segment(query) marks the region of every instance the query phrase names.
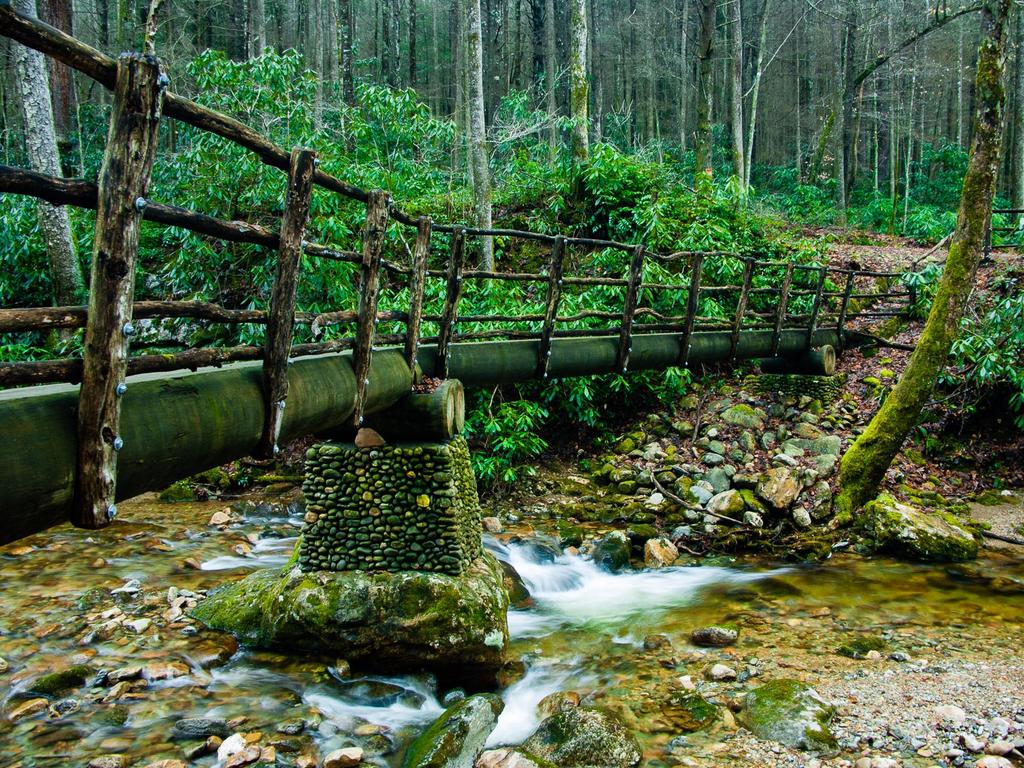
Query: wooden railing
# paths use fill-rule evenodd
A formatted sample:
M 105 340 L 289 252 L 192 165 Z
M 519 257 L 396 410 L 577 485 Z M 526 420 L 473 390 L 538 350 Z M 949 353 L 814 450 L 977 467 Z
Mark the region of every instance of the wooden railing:
M 783 330 L 806 330 L 808 348 L 817 328 L 836 328 L 841 339 L 847 324 L 855 318 L 900 315 L 904 310 L 853 311 L 863 299 L 914 299 L 910 292 L 888 292 L 896 274 L 744 258 L 740 285 L 704 285 L 703 275 L 714 259 L 739 259 L 736 254 L 713 252 L 654 253 L 641 245 L 591 238 L 437 223 L 402 211 L 384 190 L 364 191 L 321 170 L 312 149 L 284 150 L 238 121 L 172 93 L 156 59 L 128 53 L 116 60 L 36 19 L 19 14 L 4 0 L 0 0 L 0 32 L 85 74 L 113 92 L 113 110 L 103 169 L 97 184 L 0 166 L 0 192 L 29 195 L 52 203 L 98 210 L 88 307 L 0 308 L 0 333 L 86 328 L 83 358 L 0 363 L 0 386 L 79 381 L 78 470 L 73 522 L 83 527 L 102 527 L 114 514 L 120 400 L 127 394 L 127 375 L 221 365 L 233 361 L 262 360 L 266 419 L 258 453 L 268 457 L 275 453 L 288 392 L 287 361 L 298 356 L 350 350 L 357 384 L 352 424 L 361 425 L 373 349 L 381 345 L 400 345 L 411 369 L 423 344 L 433 344 L 437 371 L 445 376 L 453 343 L 484 340 L 534 339 L 538 341 L 536 376 L 547 380 L 553 338 L 603 335 L 617 338 L 617 369 L 628 371 L 633 338 L 640 333 L 679 333 L 678 366 L 687 366 L 692 335 L 707 330 L 728 331 L 734 358 L 742 332 L 771 331 L 775 355 Z M 212 133 L 254 152 L 263 163 L 287 172 L 286 206 L 277 232 L 249 223 L 222 220 L 146 197 L 156 146 L 156 128 L 161 117 L 172 118 Z M 277 252 L 277 268 L 269 310 L 230 309 L 209 302 L 133 300 L 139 226 L 143 219 L 231 242 L 254 244 Z M 191 349 L 172 354 L 128 356 L 136 319 L 187 318 L 225 324 L 266 324 L 265 344 Z M 359 269 L 358 307 L 323 313 L 296 312 L 301 255 L 353 264 Z M 311 194 L 315 186 L 366 204 L 361 254 L 306 240 Z M 467 269 L 467 240 L 484 237 L 535 241 L 550 247 L 546 268 L 534 274 Z M 474 282 L 535 283 L 543 296 L 543 313 L 459 315 L 460 301 L 468 283 Z M 629 254 L 624 274 L 566 273 L 570 250 L 582 253 L 603 249 Z M 623 311 L 584 310 L 560 315 L 566 292 L 610 288 L 623 292 Z M 415 228 L 415 242 L 408 265 L 385 258 L 385 233 L 391 222 Z M 352 336 L 295 345 L 294 324 L 309 324 L 316 333 L 328 325 L 352 324 Z M 408 307 L 403 311 L 378 311 L 383 275 L 388 283 L 408 287 Z M 685 314 L 665 314 L 643 304 L 663 290 L 685 298 Z M 440 313 L 423 312 L 427 280 L 445 283 Z M 732 318 L 701 317 L 702 297 L 730 304 Z M 654 263 L 671 270 L 678 283 L 645 283 L 645 267 Z M 437 234 L 448 236 L 443 269 L 429 268 Z M 404 333 L 379 334 L 379 322 L 404 324 Z M 810 297 L 809 312 L 790 312 L 795 297 Z M 770 275 L 777 285 L 756 286 L 757 273 Z M 435 336 L 422 336 L 427 323 L 436 326 Z
M 987 229 L 984 250 L 984 258 L 990 258 L 993 250 L 1018 250 L 1024 247 L 1018 236 L 1017 242 L 994 243 L 994 236 L 996 232 L 1002 235 L 1024 234 L 1024 229 L 1020 226 L 1004 226 L 996 227 L 993 222 L 995 215 L 1004 215 L 1018 217 L 1024 216 L 1024 209 L 992 209 L 993 216 L 989 218 L 989 224 Z

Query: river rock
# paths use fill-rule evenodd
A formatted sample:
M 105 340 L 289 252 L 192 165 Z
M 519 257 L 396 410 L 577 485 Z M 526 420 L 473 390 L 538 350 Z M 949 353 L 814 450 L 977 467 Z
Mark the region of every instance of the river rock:
M 813 688 L 794 680 L 781 679 L 769 682 L 749 692 L 745 698 L 744 707 L 740 714 L 740 722 L 759 738 L 778 742 L 792 748 L 813 751 L 834 752 L 838 745 L 828 726 L 835 713 L 835 709 L 821 698 Z
M 659 707 L 660 714 L 680 732 L 685 733 L 690 733 L 705 729 L 714 723 L 720 716 L 719 708 L 697 693 L 677 693 Z
M 730 474 L 725 467 L 715 467 L 704 475 L 704 480 L 710 484 L 715 493 L 720 493 L 728 490 L 731 486 L 731 479 Z
M 605 570 L 615 573 L 629 567 L 631 547 L 629 539 L 623 531 L 613 530 L 596 541 L 593 546 L 592 555 L 594 562 Z
M 660 568 L 672 565 L 679 556 L 679 552 L 676 546 L 670 540 L 663 538 L 655 538 L 646 541 L 644 547 L 644 559 L 645 565 L 649 568 Z
M 349 747 L 335 750 L 326 755 L 322 764 L 322 768 L 353 768 L 358 765 L 363 761 L 364 749 L 357 747 Z
M 65 668 L 61 670 L 43 675 L 36 679 L 27 686 L 28 692 L 45 696 L 59 696 L 83 685 L 96 672 L 93 667 L 83 664 L 77 664 Z
M 504 706 L 502 699 L 495 694 L 478 694 L 462 700 L 450 708 L 412 743 L 407 750 L 402 768 L 470 768 L 474 765 Z
M 780 511 L 786 510 L 796 500 L 801 488 L 794 471 L 790 467 L 780 466 L 768 470 L 761 477 L 756 488 L 756 495 L 774 509 Z
M 241 642 L 257 647 L 322 654 L 395 670 L 456 668 L 463 672 L 467 666 L 486 676 L 502 666 L 508 642 L 507 617 L 508 601 L 503 570 L 492 554 L 484 553 L 461 576 L 418 572 L 387 573 L 362 571 L 305 573 L 298 568 L 259 571 L 215 590 L 192 611 L 193 616 L 211 628 L 232 632 Z
M 706 504 L 706 509 L 713 514 L 726 516 L 735 519 L 742 515 L 745 505 L 743 498 L 740 492 L 736 490 L 727 490 L 712 497 Z
M 707 670 L 706 676 L 709 681 L 720 682 L 735 680 L 737 679 L 737 673 L 733 668 L 721 663 L 716 663 Z
M 171 731 L 171 738 L 175 740 L 190 740 L 205 739 L 210 736 L 217 736 L 225 739 L 229 733 L 229 729 L 225 720 L 218 718 L 209 718 L 197 717 L 195 718 L 184 718 L 176 721 Z
M 34 698 L 22 702 L 13 707 L 8 714 L 8 718 L 13 722 L 38 715 L 48 709 L 49 703 L 47 699 L 43 698 Z
M 544 720 L 535 733 L 522 745 L 526 751 L 561 768 L 632 768 L 640 764 L 642 752 L 636 739 L 619 719 L 610 713 L 598 709 L 581 707 L 564 711 Z
M 1006 758 L 1001 756 L 987 755 L 977 760 L 975 764 L 976 768 L 1013 768 L 1013 764 Z
M 743 515 L 743 523 L 754 528 L 762 528 L 764 524 L 763 517 L 758 513 L 751 510 L 746 510 Z
M 549 768 L 549 764 L 519 749 L 509 748 L 484 751 L 476 761 L 475 768 Z
M 691 635 L 691 640 L 695 645 L 707 647 L 724 647 L 732 644 L 737 640 L 738 634 L 737 630 L 730 628 L 715 625 L 696 629 Z
M 121 754 L 111 754 L 97 757 L 90 760 L 87 765 L 87 768 L 127 768 L 130 764 L 130 759 L 127 755 Z
M 889 494 L 882 494 L 865 506 L 855 521 L 867 548 L 924 561 L 957 562 L 974 559 L 978 553 L 979 546 L 971 533 L 964 528 L 954 516 L 938 512 L 927 512 L 898 502 Z
M 798 507 L 792 511 L 792 518 L 795 525 L 799 528 L 804 529 L 809 528 L 812 524 L 812 520 L 810 512 L 805 507 Z

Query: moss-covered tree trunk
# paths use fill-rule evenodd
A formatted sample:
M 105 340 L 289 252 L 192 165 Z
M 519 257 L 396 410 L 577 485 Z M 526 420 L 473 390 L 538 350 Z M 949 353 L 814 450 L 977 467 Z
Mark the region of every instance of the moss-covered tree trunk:
M 840 514 L 847 517 L 876 495 L 884 475 L 931 396 L 938 376 L 945 366 L 951 345 L 957 334 L 965 306 L 973 287 L 976 270 L 981 257 L 995 190 L 1003 135 L 1004 81 L 1007 40 L 1007 22 L 1012 0 L 988 0 L 982 10 L 983 37 L 978 59 L 975 126 L 968 167 L 964 181 L 956 231 L 950 247 L 945 269 L 924 329 L 903 376 L 868 426 L 843 457 L 840 474 L 841 492 L 837 499 Z

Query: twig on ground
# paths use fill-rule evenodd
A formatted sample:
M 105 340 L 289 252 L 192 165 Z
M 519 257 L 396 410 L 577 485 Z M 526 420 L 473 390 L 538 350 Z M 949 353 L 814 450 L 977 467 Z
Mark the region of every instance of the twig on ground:
M 682 499 L 664 488 L 652 473 L 652 479 L 656 488 L 662 495 L 680 505 L 686 507 L 690 506 Z M 701 509 L 702 513 L 709 515 L 718 519 L 723 520 L 742 527 L 746 527 L 743 522 L 730 517 L 713 512 L 706 509 Z
M 990 531 L 981 531 L 983 537 L 1008 543 L 1019 546 L 1024 546 L 1024 539 L 1020 539 L 1018 538 L 994 533 Z

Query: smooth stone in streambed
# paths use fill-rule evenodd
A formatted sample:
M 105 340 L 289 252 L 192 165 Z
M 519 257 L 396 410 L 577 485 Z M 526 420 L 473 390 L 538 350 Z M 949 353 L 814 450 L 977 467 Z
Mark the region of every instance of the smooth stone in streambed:
M 977 760 L 975 764 L 976 768 L 1014 768 L 1013 764 L 1006 757 L 991 755 L 987 755 Z
M 403 768 L 472 768 L 482 751 L 487 738 L 493 730 L 505 704 L 499 696 L 492 694 L 478 694 L 465 699 L 452 706 L 409 746 L 403 762 Z
M 631 543 L 624 532 L 617 530 L 613 530 L 594 542 L 592 550 L 592 558 L 597 565 L 610 572 L 615 573 L 628 568 L 630 564 Z
M 230 732 L 225 720 L 218 718 L 207 718 L 197 717 L 195 718 L 184 718 L 177 721 L 172 728 L 171 738 L 176 740 L 204 739 L 210 736 L 217 736 L 221 738 L 226 738 Z
M 711 647 L 722 647 L 730 645 L 735 642 L 738 636 L 738 632 L 734 629 L 718 626 L 710 626 L 696 629 L 691 635 L 691 641 L 698 646 Z
M 323 759 L 322 768 L 353 768 L 362 762 L 364 753 L 363 749 L 358 747 L 350 747 L 332 751 Z
M 582 707 L 566 710 L 544 720 L 535 732 L 522 746 L 527 752 L 562 768 L 633 768 L 639 764 L 642 758 L 642 752 L 636 738 L 616 716 L 602 710 Z
M 974 559 L 979 551 L 978 541 L 959 522 L 954 516 L 946 513 L 931 513 L 900 503 L 887 494 L 882 494 L 865 506 L 854 521 L 868 548 L 918 560 L 959 562 Z
M 549 764 L 539 760 L 515 748 L 502 748 L 483 752 L 476 761 L 475 768 L 549 768 Z
M 676 546 L 670 540 L 663 538 L 648 539 L 644 545 L 644 561 L 646 567 L 654 569 L 661 568 L 672 565 L 679 556 L 679 552 Z
M 507 613 L 508 601 L 502 568 L 494 557 L 486 552 L 459 576 L 411 571 L 396 573 L 358 571 L 305 573 L 298 568 L 260 571 L 214 590 L 191 613 L 210 628 L 231 631 L 241 642 L 255 647 L 324 654 L 347 659 L 350 663 L 396 670 L 442 669 L 483 676 L 496 673 L 503 664 L 508 643 Z
M 740 723 L 759 738 L 778 742 L 791 748 L 820 752 L 834 752 L 837 748 L 837 743 L 828 726 L 835 714 L 835 708 L 824 701 L 814 689 L 799 681 L 780 679 L 771 681 L 749 692 L 745 698 L 744 707 L 739 716 Z

